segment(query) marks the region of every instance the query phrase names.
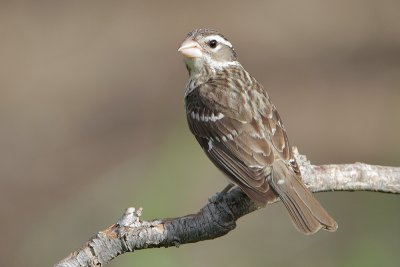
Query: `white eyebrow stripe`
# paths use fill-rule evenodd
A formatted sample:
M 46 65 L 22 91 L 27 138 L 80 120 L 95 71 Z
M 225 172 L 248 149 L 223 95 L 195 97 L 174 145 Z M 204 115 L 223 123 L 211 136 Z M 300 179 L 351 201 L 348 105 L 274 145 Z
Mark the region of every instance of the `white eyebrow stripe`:
M 219 43 L 225 44 L 226 45 L 230 47 L 233 47 L 231 43 L 225 39 L 218 35 L 210 35 L 205 38 L 206 41 L 209 41 L 214 39 L 215 40 Z

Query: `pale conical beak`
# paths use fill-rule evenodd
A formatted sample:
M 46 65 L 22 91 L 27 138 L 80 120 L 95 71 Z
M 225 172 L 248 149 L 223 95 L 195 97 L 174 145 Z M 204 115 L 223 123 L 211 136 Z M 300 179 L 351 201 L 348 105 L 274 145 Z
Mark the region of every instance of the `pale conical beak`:
M 199 44 L 191 38 L 188 38 L 182 43 L 178 50 L 178 52 L 181 52 L 185 57 L 192 58 L 197 58 L 202 57 L 203 53 L 202 54 L 202 50 Z

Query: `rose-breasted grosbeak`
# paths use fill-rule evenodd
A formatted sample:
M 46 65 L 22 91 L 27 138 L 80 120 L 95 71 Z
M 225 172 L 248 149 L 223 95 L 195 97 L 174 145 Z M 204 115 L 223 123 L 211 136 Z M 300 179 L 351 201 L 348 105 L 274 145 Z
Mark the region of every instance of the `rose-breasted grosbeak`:
M 191 131 L 211 161 L 230 178 L 233 183 L 237 185 L 259 206 L 264 206 L 278 195 L 288 211 L 297 229 L 302 233 L 311 234 L 322 228 L 334 232 L 337 228 L 337 224 L 334 220 L 324 209 L 301 181 L 301 174 L 290 147 L 284 127 L 275 106 L 271 102 L 266 91 L 242 66 L 237 60 L 237 55 L 231 43 L 223 36 L 214 30 L 204 29 L 198 29 L 190 32 L 178 50 L 184 55 L 184 60 L 190 76 L 185 95 L 185 103 L 188 123 Z

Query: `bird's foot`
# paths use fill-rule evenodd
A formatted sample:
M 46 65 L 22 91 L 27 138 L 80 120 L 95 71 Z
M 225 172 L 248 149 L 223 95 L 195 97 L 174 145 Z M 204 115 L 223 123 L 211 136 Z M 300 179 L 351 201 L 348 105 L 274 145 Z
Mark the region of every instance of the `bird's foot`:
M 209 198 L 209 202 L 213 203 L 217 203 L 222 201 L 224 197 L 235 185 L 230 183 L 220 192 L 215 193 L 214 195 Z

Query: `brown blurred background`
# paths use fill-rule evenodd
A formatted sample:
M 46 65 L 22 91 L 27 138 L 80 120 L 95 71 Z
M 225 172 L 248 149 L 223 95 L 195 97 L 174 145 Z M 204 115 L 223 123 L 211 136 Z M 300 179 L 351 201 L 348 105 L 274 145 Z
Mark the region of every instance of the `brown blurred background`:
M 0 243 L 0 266 L 50 266 L 66 256 L 99 230 L 115 222 L 127 206 L 144 207 L 144 219 L 180 216 L 197 211 L 212 194 L 224 187 L 225 179 L 205 157 L 186 126 L 183 104 L 183 97 L 187 74 L 177 49 L 187 32 L 198 27 L 217 28 L 233 42 L 244 67 L 267 87 L 284 120 L 291 142 L 315 164 L 363 162 L 374 164 L 400 166 L 400 2 L 355 0 L 341 1 L 175 1 L 37 1 L 27 2 L 2 0 L 0 5 L 0 204 L 2 237 Z M 108 266 L 380 266 L 397 266 L 400 243 L 400 196 L 386 194 L 337 192 L 318 194 L 319 199 L 339 223 L 339 231 L 335 234 L 323 232 L 308 238 L 296 232 L 281 204 L 277 204 L 249 215 L 239 221 L 237 229 L 223 238 L 174 248 L 140 251 L 119 257 Z

